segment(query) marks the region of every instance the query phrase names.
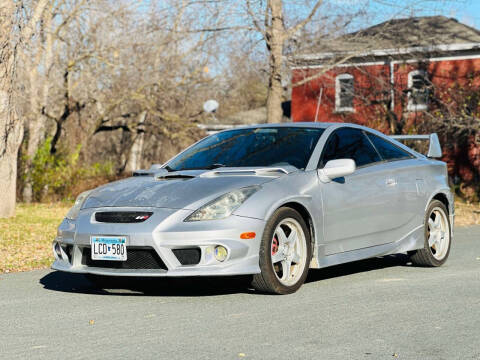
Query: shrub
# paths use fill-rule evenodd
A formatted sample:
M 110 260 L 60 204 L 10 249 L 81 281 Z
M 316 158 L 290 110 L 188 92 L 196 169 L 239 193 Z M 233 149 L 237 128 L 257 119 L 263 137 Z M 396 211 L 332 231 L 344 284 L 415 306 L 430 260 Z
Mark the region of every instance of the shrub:
M 93 181 L 98 187 L 99 183 L 109 182 L 114 177 L 113 165 L 109 162 L 103 163 L 96 163 L 90 166 L 83 166 L 79 165 L 79 161 L 81 145 L 78 145 L 73 152 L 60 151 L 55 154 L 50 154 L 51 142 L 51 138 L 48 138 L 39 148 L 32 162 L 32 166 L 29 174 L 32 180 L 33 186 L 33 199 L 36 201 L 69 200 L 74 199 L 79 192 L 86 190 L 79 184 L 89 184 Z

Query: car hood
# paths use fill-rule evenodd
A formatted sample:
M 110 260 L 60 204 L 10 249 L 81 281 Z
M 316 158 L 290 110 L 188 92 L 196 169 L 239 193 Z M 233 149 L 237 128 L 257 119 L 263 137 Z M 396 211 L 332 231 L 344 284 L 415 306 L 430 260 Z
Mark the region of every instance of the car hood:
M 222 171 L 187 171 L 155 174 L 147 173 L 140 173 L 144 176 L 136 176 L 101 186 L 91 192 L 83 204 L 82 209 L 102 207 L 152 207 L 195 210 L 206 202 L 231 191 L 247 186 L 260 185 L 292 172 L 292 169 L 277 171 L 270 169 L 262 169 L 267 171 L 256 171 L 260 169 L 237 169 L 222 168 Z

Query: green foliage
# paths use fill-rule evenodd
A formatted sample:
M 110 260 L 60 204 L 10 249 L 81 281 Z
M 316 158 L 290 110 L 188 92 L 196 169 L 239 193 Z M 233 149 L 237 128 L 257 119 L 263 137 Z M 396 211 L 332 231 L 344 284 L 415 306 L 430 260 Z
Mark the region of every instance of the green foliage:
M 83 166 L 79 165 L 79 161 L 81 145 L 77 145 L 74 151 L 70 153 L 66 152 L 61 152 L 54 154 L 50 153 L 52 139 L 48 138 L 39 148 L 32 162 L 32 166 L 29 174 L 33 185 L 33 197 L 35 201 L 72 199 L 77 195 L 79 184 L 89 179 L 100 177 L 107 178 L 113 176 L 114 172 L 113 164 L 109 163 L 96 163 L 90 166 Z

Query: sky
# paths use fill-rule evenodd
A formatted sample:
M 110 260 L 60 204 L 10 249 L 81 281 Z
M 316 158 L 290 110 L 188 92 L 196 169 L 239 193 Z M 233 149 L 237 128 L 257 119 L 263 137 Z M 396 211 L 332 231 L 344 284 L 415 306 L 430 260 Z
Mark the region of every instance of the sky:
M 397 13 L 403 17 L 406 15 L 419 16 L 438 15 L 442 15 L 455 18 L 461 22 L 474 27 L 480 30 L 480 0 L 425 0 L 421 1 L 403 0 L 375 0 L 371 1 L 367 0 L 334 0 L 338 3 L 342 2 L 347 3 L 351 6 L 362 3 L 364 1 L 369 1 L 372 7 L 379 9 L 374 12 L 379 14 L 379 18 L 383 16 L 387 18 L 392 17 Z M 415 10 L 404 10 L 411 7 L 414 3 L 421 5 L 415 6 Z M 380 18 L 373 20 L 374 23 L 384 21 Z
M 318 13 L 328 10 L 331 15 L 348 18 L 353 18 L 345 32 L 352 32 L 395 18 L 404 18 L 412 16 L 426 16 L 441 15 L 455 18 L 459 21 L 480 30 L 480 0 L 324 0 L 325 7 L 320 8 Z M 297 14 L 299 19 L 306 17 L 316 0 L 284 0 L 284 6 L 286 14 L 293 9 L 295 10 L 290 12 Z M 289 5 L 292 9 L 288 9 Z
M 452 16 L 456 18 L 461 22 L 474 27 L 480 30 L 480 0 L 468 0 L 463 6 L 459 6 L 451 9 L 451 13 L 445 14 Z

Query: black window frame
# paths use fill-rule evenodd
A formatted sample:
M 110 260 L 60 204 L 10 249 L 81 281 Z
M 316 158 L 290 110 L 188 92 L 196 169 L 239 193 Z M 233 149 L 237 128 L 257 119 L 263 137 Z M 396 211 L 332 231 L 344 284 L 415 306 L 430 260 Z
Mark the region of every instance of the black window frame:
M 323 160 L 327 147 L 329 144 L 329 142 L 335 133 L 340 130 L 347 129 L 358 131 L 363 135 L 367 142 L 371 145 L 373 149 L 377 154 L 380 160 L 363 165 L 359 166 L 356 166 L 357 169 L 365 168 L 367 167 L 376 165 L 384 162 L 382 157 L 376 148 L 372 143 L 368 137 L 363 129 L 352 127 L 342 127 L 335 129 L 328 137 L 322 149 L 322 150 L 317 166 L 318 169 L 323 169 L 326 164 L 322 164 Z
M 389 140 L 384 138 L 384 137 L 379 136 L 368 131 L 364 131 L 364 132 L 366 136 L 372 144 L 382 159 L 384 163 L 399 161 L 408 160 L 416 158 L 412 153 L 400 147 Z M 402 158 L 390 159 L 384 159 L 381 153 L 370 138 L 369 135 L 374 136 L 388 143 L 394 147 L 407 154 L 408 156 Z
M 322 149 L 319 160 L 317 166 L 318 169 L 323 169 L 326 164 L 322 164 L 323 158 L 325 154 L 326 149 L 332 136 L 339 130 L 344 129 L 353 129 L 361 132 L 376 152 L 380 158 L 380 161 L 378 161 L 359 166 L 356 167 L 359 169 L 391 162 L 409 160 L 417 158 L 414 154 L 400 147 L 387 139 L 372 133 L 363 129 L 356 128 L 352 127 L 342 127 L 334 130 L 328 137 Z M 408 157 L 393 159 L 384 159 L 380 152 L 369 137 L 369 133 L 370 134 L 377 137 L 387 142 L 396 148 L 408 154 Z

